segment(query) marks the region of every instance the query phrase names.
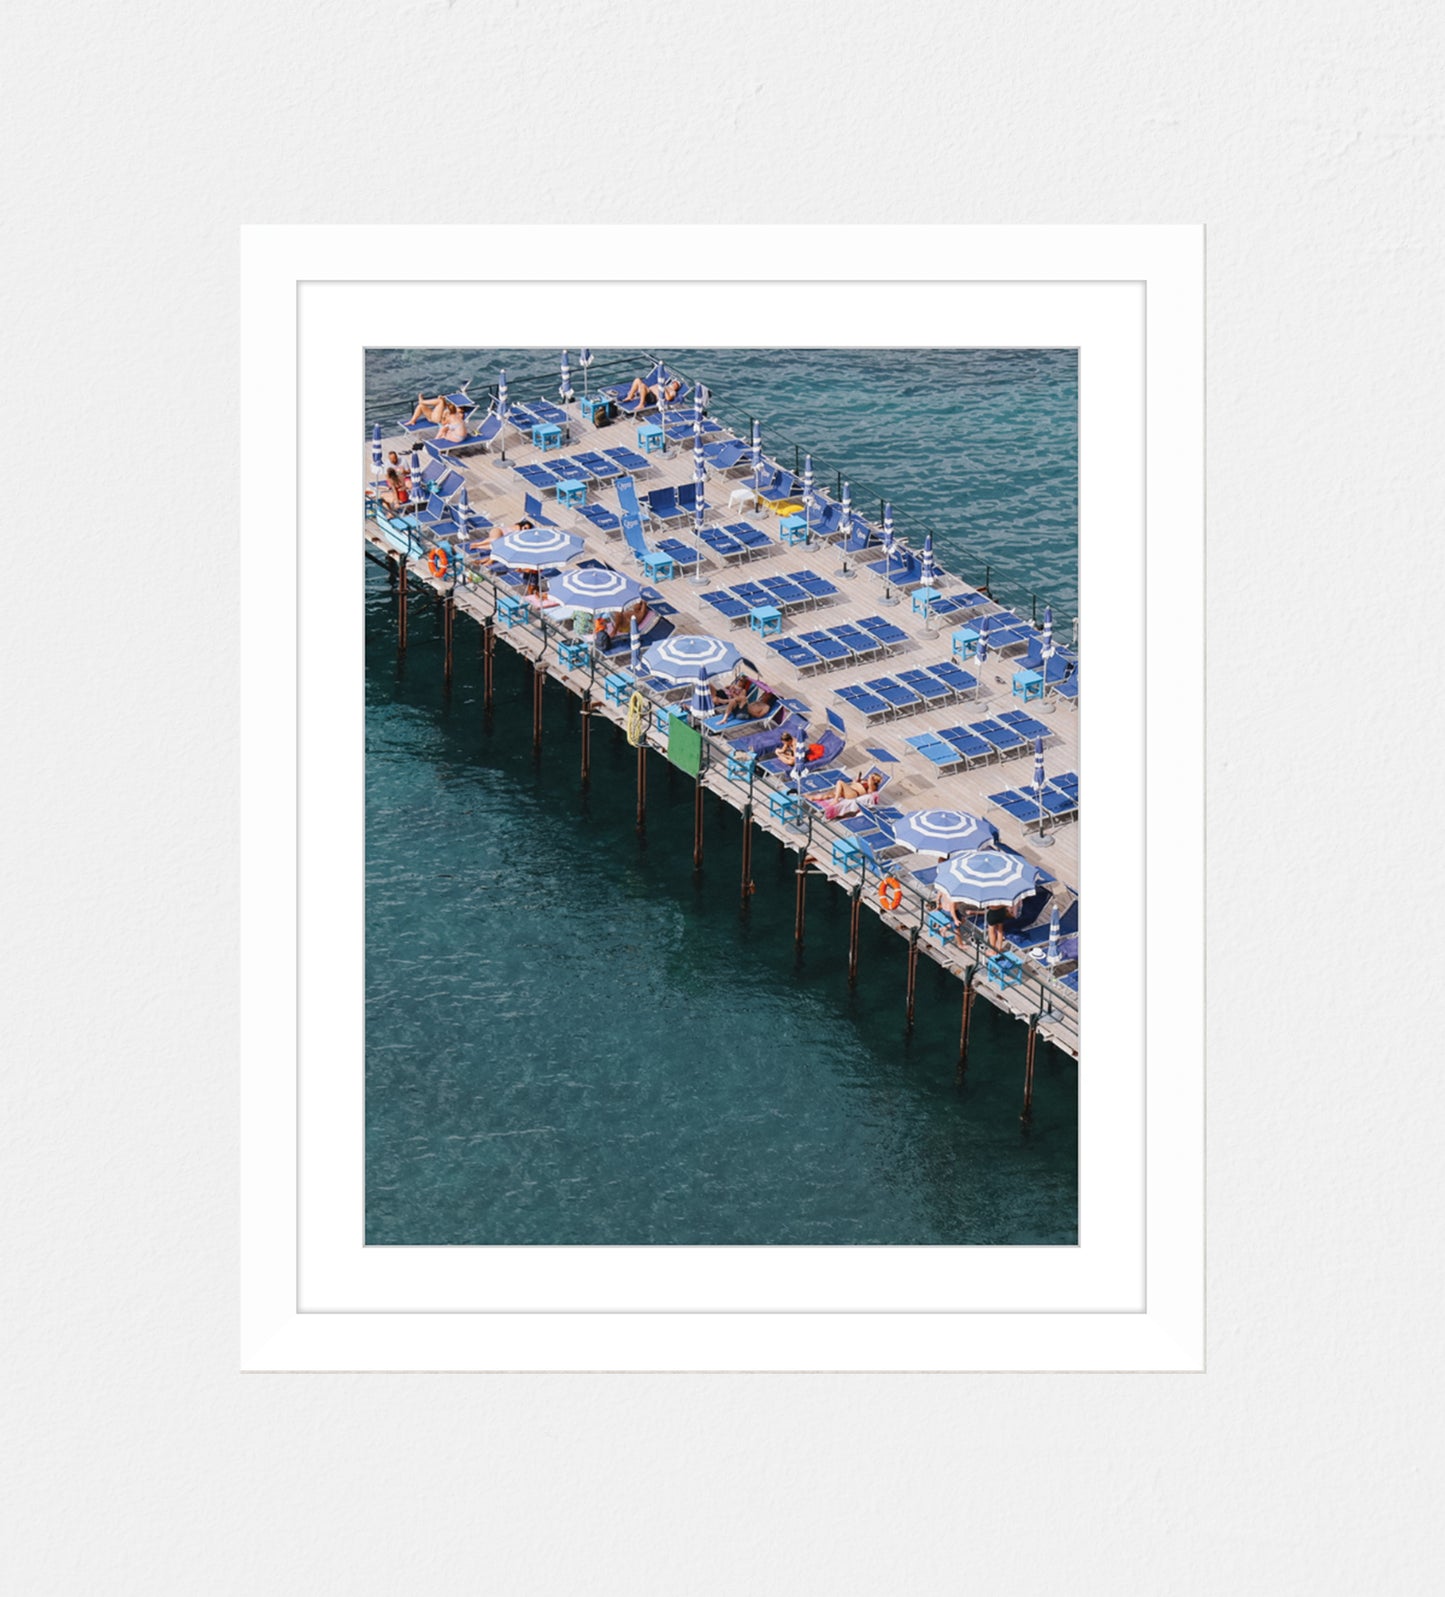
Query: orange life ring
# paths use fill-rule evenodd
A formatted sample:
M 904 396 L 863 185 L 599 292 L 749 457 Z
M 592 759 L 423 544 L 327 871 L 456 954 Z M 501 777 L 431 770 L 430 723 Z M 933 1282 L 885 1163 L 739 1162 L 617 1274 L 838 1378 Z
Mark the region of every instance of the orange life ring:
M 428 553 L 428 567 L 432 576 L 441 577 L 446 574 L 449 564 L 449 558 L 447 552 L 443 549 L 433 547 Z
M 890 911 L 898 908 L 902 899 L 902 885 L 896 877 L 890 876 L 879 882 L 878 895 L 883 908 Z

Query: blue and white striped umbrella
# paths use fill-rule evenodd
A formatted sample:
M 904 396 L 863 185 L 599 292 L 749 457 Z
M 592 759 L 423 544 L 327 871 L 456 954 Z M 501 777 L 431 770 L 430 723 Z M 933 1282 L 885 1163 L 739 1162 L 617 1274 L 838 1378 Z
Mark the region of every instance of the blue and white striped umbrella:
M 706 480 L 706 464 L 701 449 L 694 446 L 694 483 L 696 491 L 696 499 L 694 515 L 694 528 L 700 532 L 704 524 L 706 512 L 705 494 Z
M 424 494 L 424 476 L 420 453 L 414 447 L 409 454 L 409 469 L 411 477 L 411 493 L 413 498 L 420 499 Z
M 842 484 L 840 500 L 840 524 L 844 530 L 845 536 L 851 534 L 853 514 L 851 500 L 850 484 L 846 481 Z
M 695 683 L 691 703 L 691 709 L 695 720 L 700 723 L 714 713 L 711 691 L 705 679 L 699 678 Z
M 695 443 L 701 439 L 702 433 L 703 407 L 704 408 L 703 398 L 705 390 L 700 382 L 694 386 L 693 428 Z
M 466 489 L 464 485 L 459 493 L 455 508 L 456 517 L 463 531 L 468 529 L 470 521 L 470 512 L 469 501 Z
M 629 623 L 630 669 L 635 673 L 640 672 L 641 662 L 641 650 L 640 635 L 635 614 L 630 619 Z
M 1035 737 L 1034 784 L 1041 796 L 1045 780 L 1045 769 L 1043 741 L 1042 737 Z
M 372 439 L 373 486 L 379 486 L 385 479 L 385 472 L 383 468 L 383 455 L 381 441 L 382 435 L 380 421 L 373 425 Z
M 570 402 L 575 396 L 571 383 L 569 362 L 567 349 L 563 348 L 561 356 L 561 367 L 560 396 L 563 404 Z
M 925 585 L 932 585 L 935 580 L 935 571 L 932 535 L 930 530 L 925 536 L 921 558 L 920 571 L 921 582 Z
M 1054 652 L 1052 614 L 1051 605 L 1046 605 L 1041 642 L 1041 656 L 1044 661 L 1050 660 Z
M 951 897 L 976 908 L 1007 907 L 1036 886 L 1040 875 L 1039 870 L 1019 856 L 989 849 L 959 853 L 946 860 L 938 869 L 934 883 Z
M 997 842 L 999 832 L 990 822 L 968 812 L 946 809 L 934 809 L 912 812 L 901 817 L 893 826 L 896 841 L 919 852 L 933 853 L 944 857 L 967 850 L 983 849 Z
M 658 425 L 666 429 L 667 423 L 666 400 L 666 370 L 660 363 L 655 369 L 657 395 Z
M 803 796 L 802 781 L 807 759 L 806 737 L 800 736 L 795 739 L 793 763 L 791 774 L 800 804 Z
M 560 603 L 572 609 L 597 614 L 621 609 L 637 600 L 642 594 L 641 584 L 625 574 L 603 567 L 568 568 L 549 582 L 549 594 Z
M 761 435 L 761 429 L 759 421 L 755 418 L 752 422 L 751 431 L 751 452 L 754 469 L 754 492 L 760 487 L 763 462 Z
M 1050 918 L 1048 941 L 1045 959 L 1047 964 L 1050 969 L 1059 962 L 1059 942 L 1060 918 L 1057 903 L 1055 901 Z
M 579 357 L 579 362 L 584 374 L 584 398 L 587 393 L 589 369 L 593 362 L 593 358 L 591 350 L 585 347 L 580 350 Z
M 734 645 L 712 636 L 677 633 L 648 649 L 643 656 L 643 664 L 654 677 L 673 683 L 690 683 L 700 679 L 705 680 L 733 669 L 742 659 L 741 653 Z
M 802 483 L 802 495 L 804 503 L 804 510 L 805 524 L 810 527 L 809 516 L 814 488 L 814 479 L 811 455 L 806 455 L 804 461 L 804 469 Z
M 559 565 L 581 553 L 585 547 L 583 539 L 553 527 L 536 527 L 510 532 L 494 540 L 490 546 L 492 560 L 522 570 L 539 570 L 545 566 Z
M 987 635 L 981 630 L 976 638 L 974 657 L 976 668 L 981 671 L 987 659 L 988 653 Z

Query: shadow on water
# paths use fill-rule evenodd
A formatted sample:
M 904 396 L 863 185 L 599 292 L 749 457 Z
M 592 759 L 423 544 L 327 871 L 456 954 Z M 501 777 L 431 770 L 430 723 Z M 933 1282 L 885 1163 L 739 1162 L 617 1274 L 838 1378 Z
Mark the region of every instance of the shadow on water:
M 793 949 L 795 855 L 755 832 L 752 898 L 740 904 L 741 818 L 709 794 L 702 870 L 692 868 L 693 782 L 656 755 L 649 756 L 646 834 L 634 830 L 636 754 L 607 722 L 593 723 L 591 788 L 581 789 L 577 701 L 554 683 L 545 688 L 543 750 L 532 750 L 531 668 L 498 642 L 493 714 L 482 711 L 480 628 L 458 616 L 453 689 L 444 693 L 439 606 L 422 594 L 411 598 L 407 657 L 395 651 L 395 595 L 382 571 L 367 563 L 367 1228 L 370 1243 L 1069 1243 L 1076 1240 L 1077 1078 L 1074 1061 L 1040 1045 L 1031 1127 L 1020 1127 L 1025 1029 L 984 1003 L 975 1005 L 967 1082 L 956 1086 L 961 985 L 929 961 L 920 960 L 914 1029 L 905 1027 L 906 944 L 869 914 L 862 916 L 858 986 L 847 985 L 848 897 L 818 877 L 808 881 L 805 947 Z

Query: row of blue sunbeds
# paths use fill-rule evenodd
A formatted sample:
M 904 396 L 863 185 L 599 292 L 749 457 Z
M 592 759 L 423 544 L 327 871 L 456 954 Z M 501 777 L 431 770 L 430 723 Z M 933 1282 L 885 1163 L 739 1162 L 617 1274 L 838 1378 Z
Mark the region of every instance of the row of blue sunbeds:
M 1045 781 L 1041 799 L 1039 789 L 1031 784 L 989 795 L 989 802 L 998 806 L 1024 827 L 1037 826 L 1046 820 L 1062 822 L 1077 818 L 1079 806 L 1078 778 L 1076 773 L 1068 772 Z
M 1022 711 L 1010 710 L 966 726 L 949 727 L 905 739 L 908 745 L 922 755 L 943 774 L 996 758 L 1007 759 L 1029 752 L 1034 738 L 1052 736 L 1053 729 Z
M 866 724 L 892 719 L 955 701 L 976 693 L 978 684 L 974 676 L 950 660 L 836 689 L 838 699 L 862 717 Z
M 744 623 L 753 609 L 773 607 L 781 612 L 814 606 L 837 597 L 839 592 L 836 585 L 808 569 L 783 575 L 765 576 L 753 581 L 734 583 L 733 587 L 712 590 L 699 596 L 721 617 L 735 623 Z

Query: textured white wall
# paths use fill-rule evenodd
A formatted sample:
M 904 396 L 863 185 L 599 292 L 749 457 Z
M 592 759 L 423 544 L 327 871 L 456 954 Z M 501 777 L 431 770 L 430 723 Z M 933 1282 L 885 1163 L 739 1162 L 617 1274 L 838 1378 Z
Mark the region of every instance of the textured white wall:
M 1432 948 L 1441 859 L 1409 744 L 1439 737 L 1433 642 L 1410 643 L 1435 614 L 1441 574 L 1439 6 L 1428 4 L 799 4 L 319 3 L 125 6 L 25 0 L 9 9 L 3 121 L 7 604 L 3 616 L 3 1102 L 5 1517 L 0 1572 L 15 1593 L 610 1591 L 1402 1592 L 1422 1590 L 1437 1517 L 1439 995 L 1392 979 L 1394 911 L 1412 909 L 1416 949 Z M 235 1287 L 235 461 L 237 225 L 244 221 L 578 220 L 577 195 L 599 196 L 593 220 L 1206 221 L 1210 225 L 1211 828 L 1210 1371 L 1205 1377 L 238 1377 Z M 40 510 L 15 501 L 32 465 L 76 461 L 87 488 L 50 478 Z M 182 439 L 188 487 L 147 485 Z M 1287 932 L 1271 909 L 1283 897 L 1315 917 Z M 1280 961 L 1309 966 L 1280 989 Z

